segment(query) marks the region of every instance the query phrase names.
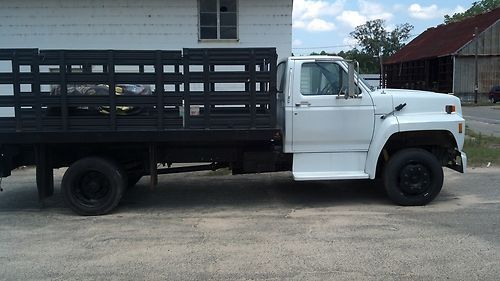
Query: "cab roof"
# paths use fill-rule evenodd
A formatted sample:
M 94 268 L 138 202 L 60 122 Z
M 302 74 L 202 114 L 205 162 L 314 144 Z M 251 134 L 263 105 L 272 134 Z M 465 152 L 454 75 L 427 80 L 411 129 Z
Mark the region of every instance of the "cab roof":
M 342 60 L 345 59 L 339 56 L 317 55 L 314 55 L 312 56 L 294 56 L 289 58 L 292 60 Z
M 280 60 L 280 63 L 283 62 L 290 60 L 294 60 L 292 61 L 299 60 L 330 60 L 332 61 L 343 60 L 345 59 L 339 56 L 318 55 L 312 55 L 314 56 L 292 56 L 285 59 Z

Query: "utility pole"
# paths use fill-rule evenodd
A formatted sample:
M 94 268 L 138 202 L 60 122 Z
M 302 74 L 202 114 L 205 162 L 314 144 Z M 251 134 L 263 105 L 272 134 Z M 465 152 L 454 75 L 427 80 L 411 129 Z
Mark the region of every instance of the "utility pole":
M 474 95 L 474 103 L 477 104 L 478 102 L 478 27 L 475 27 L 474 39 L 475 41 L 475 76 Z
M 380 87 L 381 89 L 385 88 L 385 80 L 383 64 L 383 54 L 381 50 L 379 52 L 380 71 Z

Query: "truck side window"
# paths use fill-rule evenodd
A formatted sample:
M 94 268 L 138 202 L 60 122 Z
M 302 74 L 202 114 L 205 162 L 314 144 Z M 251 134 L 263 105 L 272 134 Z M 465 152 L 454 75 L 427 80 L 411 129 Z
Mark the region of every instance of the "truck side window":
M 286 79 L 286 62 L 282 62 L 278 65 L 277 70 L 277 92 L 283 92 L 284 90 L 284 88 Z
M 301 83 L 300 90 L 303 95 L 335 95 L 347 91 L 348 83 L 348 75 L 338 64 L 329 62 L 312 62 L 302 64 L 301 75 Z

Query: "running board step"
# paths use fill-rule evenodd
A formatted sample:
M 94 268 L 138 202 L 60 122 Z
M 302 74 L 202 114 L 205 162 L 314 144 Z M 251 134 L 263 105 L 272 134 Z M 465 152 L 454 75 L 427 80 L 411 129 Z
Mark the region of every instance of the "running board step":
M 302 181 L 323 180 L 337 180 L 360 179 L 368 179 L 369 175 L 363 172 L 357 171 L 344 171 L 340 172 L 294 172 L 293 174 L 295 181 Z
M 336 153 L 295 153 L 293 156 L 293 166 L 292 170 L 294 179 L 298 181 L 315 180 L 335 180 L 358 179 L 368 179 L 369 175 L 365 171 L 365 165 L 367 154 L 367 152 L 340 152 Z

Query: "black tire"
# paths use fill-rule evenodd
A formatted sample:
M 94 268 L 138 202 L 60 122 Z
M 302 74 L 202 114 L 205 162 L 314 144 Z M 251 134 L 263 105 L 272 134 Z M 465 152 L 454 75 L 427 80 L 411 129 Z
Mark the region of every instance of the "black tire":
M 404 206 L 420 206 L 425 205 L 432 201 L 440 192 L 442 188 L 444 176 L 443 175 L 443 170 L 439 161 L 433 154 L 423 149 L 412 148 L 402 150 L 396 153 L 389 160 L 384 171 L 384 184 L 388 196 L 394 203 Z
M 65 173 L 62 180 L 61 187 L 64 198 L 66 202 L 73 211 L 80 215 L 90 216 L 107 214 L 117 206 L 122 196 L 127 183 L 126 175 L 118 165 L 109 160 L 97 157 L 90 157 L 79 160 L 71 165 Z

